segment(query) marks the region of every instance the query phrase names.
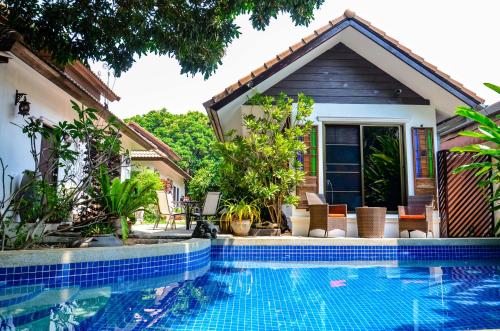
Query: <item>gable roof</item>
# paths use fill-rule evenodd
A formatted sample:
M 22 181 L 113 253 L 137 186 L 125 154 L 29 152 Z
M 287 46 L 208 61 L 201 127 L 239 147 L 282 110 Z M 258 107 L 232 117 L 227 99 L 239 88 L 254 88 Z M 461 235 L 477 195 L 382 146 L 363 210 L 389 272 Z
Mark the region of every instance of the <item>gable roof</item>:
M 159 150 L 149 150 L 147 151 L 131 151 L 130 154 L 131 159 L 137 161 L 159 161 L 163 162 L 179 174 L 185 179 L 189 180 L 193 178 L 185 171 L 181 168 L 174 162 L 165 154 Z
M 131 121 L 127 123 L 129 127 L 151 143 L 151 144 L 155 146 L 164 153 L 169 156 L 172 160 L 176 161 L 180 161 L 181 157 L 172 150 L 172 148 L 148 131 L 135 122 Z
M 143 160 L 146 161 L 161 161 L 165 163 L 172 168 L 184 178 L 187 179 L 192 179 L 188 172 L 181 168 L 176 162 L 181 160 L 181 157 L 176 154 L 168 145 L 156 137 L 137 123 L 130 121 L 127 126 L 138 134 L 145 140 L 150 143 L 152 147 L 157 149 L 152 149 L 144 151 L 131 151 L 131 159 L 139 161 Z
M 375 27 L 368 21 L 360 17 L 350 10 L 346 10 L 343 15 L 331 21 L 311 34 L 303 38 L 298 42 L 265 63 L 260 67 L 252 71 L 246 76 L 241 78 L 235 83 L 229 86 L 223 91 L 214 96 L 203 104 L 216 131 L 218 138 L 222 137 L 217 111 L 277 73 L 284 69 L 325 42 L 349 27 L 353 28 L 398 58 L 403 62 L 423 75 L 469 106 L 476 107 L 485 102 L 482 98 L 428 62 L 408 48 L 399 43 L 399 41 L 389 36 L 383 31 Z

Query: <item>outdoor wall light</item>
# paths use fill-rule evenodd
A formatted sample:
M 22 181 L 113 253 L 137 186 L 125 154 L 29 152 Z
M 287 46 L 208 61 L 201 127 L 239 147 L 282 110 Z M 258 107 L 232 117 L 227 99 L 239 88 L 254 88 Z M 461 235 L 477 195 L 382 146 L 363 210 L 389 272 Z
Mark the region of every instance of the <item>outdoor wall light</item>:
M 26 93 L 22 93 L 17 90 L 16 89 L 15 101 L 15 105 L 19 105 L 19 110 L 18 114 L 24 116 L 25 116 L 29 115 L 30 107 L 30 102 L 27 101 L 27 95 Z M 23 98 L 23 100 L 20 99 Z

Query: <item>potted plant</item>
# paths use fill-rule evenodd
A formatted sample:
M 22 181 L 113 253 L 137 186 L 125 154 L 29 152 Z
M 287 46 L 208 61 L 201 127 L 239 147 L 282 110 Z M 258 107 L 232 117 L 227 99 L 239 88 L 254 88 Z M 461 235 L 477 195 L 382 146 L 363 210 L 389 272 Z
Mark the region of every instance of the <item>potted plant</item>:
M 237 201 L 233 201 L 229 200 L 224 203 L 225 211 L 222 216 L 224 219 L 230 222 L 230 226 L 234 234 L 238 236 L 247 236 L 250 230 L 252 224 L 254 220 L 260 219 L 260 215 L 261 211 L 259 205 L 254 201 L 247 203 L 244 199 Z

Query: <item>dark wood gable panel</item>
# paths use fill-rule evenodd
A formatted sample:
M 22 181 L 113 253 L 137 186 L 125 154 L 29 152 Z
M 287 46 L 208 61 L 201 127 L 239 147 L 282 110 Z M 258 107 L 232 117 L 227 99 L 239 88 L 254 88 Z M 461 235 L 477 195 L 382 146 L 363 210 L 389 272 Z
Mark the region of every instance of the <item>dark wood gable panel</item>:
M 263 94 L 275 96 L 282 92 L 294 97 L 301 92 L 313 98 L 316 103 L 365 104 L 405 104 L 428 105 L 429 101 L 425 99 L 397 80 L 359 55 L 343 44 L 338 44 L 267 90 Z

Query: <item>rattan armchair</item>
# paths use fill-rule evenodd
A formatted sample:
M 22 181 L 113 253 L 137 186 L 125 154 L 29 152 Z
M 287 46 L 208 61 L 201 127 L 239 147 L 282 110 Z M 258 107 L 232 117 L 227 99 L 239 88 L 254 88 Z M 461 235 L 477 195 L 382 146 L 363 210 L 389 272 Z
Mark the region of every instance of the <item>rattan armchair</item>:
M 418 230 L 424 232 L 427 236 L 430 231 L 434 236 L 432 227 L 433 213 L 433 206 L 434 200 L 433 196 L 427 195 L 423 195 L 421 196 L 409 196 L 408 201 L 408 206 L 398 206 L 399 234 L 401 237 L 401 232 L 408 231 L 409 238 L 411 235 L 411 231 L 414 231 Z
M 329 205 L 325 202 L 323 196 L 315 193 L 307 192 L 306 196 L 308 203 L 308 207 L 310 214 L 310 222 L 308 234 L 313 230 L 319 229 L 325 231 L 324 237 L 327 237 L 329 232 L 336 229 L 343 230 L 346 237 L 347 232 L 347 205 L 343 204 L 335 205 Z

